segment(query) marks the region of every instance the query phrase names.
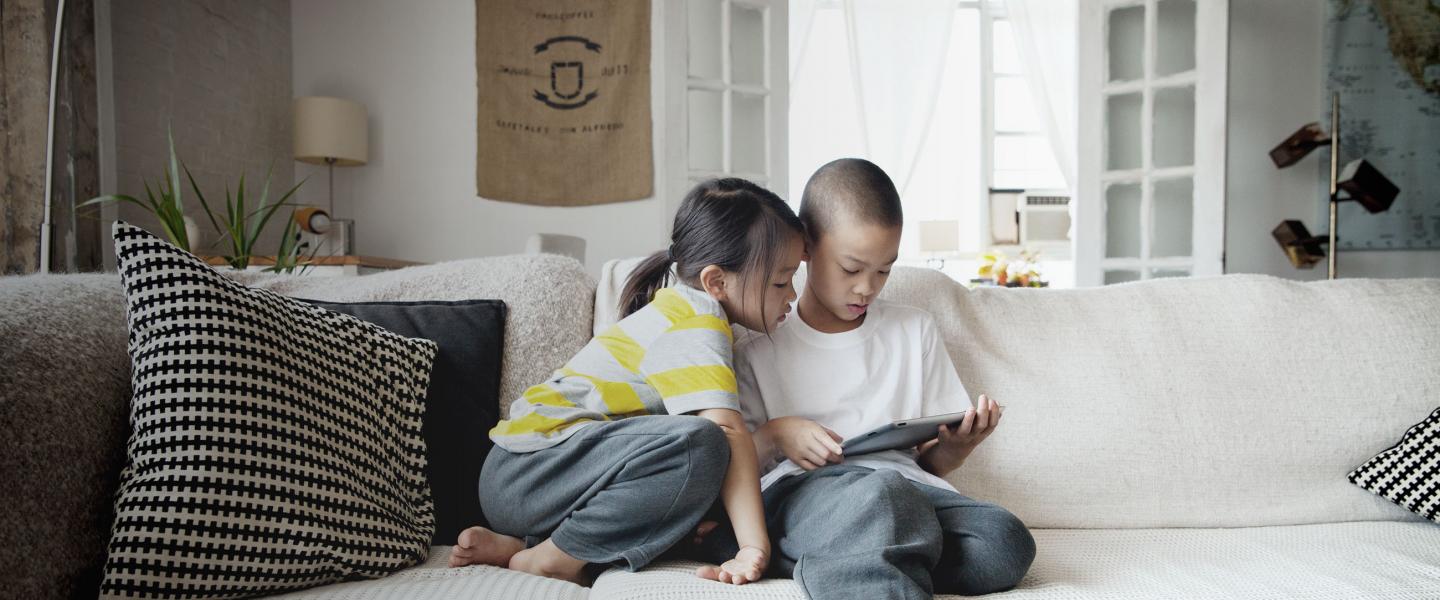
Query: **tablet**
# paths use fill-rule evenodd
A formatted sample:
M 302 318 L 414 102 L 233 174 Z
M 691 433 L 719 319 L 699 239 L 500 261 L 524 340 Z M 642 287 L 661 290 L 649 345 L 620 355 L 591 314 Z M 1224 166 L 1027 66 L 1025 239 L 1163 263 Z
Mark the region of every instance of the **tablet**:
M 920 418 L 896 421 L 873 430 L 846 440 L 841 444 L 844 456 L 851 456 L 893 449 L 909 449 L 938 436 L 937 426 L 959 424 L 968 411 Z

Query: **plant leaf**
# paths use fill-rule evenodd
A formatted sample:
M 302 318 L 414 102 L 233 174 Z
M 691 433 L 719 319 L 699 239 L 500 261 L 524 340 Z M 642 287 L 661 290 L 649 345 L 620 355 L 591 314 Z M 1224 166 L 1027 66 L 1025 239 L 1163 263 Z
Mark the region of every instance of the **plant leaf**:
M 271 179 L 273 172 L 273 159 L 268 169 L 266 175 L 258 205 L 260 209 L 264 208 L 268 202 Z M 261 228 L 256 223 L 252 223 L 248 234 L 252 239 L 257 238 Z
M 183 207 L 179 177 L 178 161 L 173 140 L 173 133 L 168 125 L 167 128 L 167 138 L 169 146 L 169 167 L 167 176 L 173 198 L 174 206 L 183 214 Z
M 184 170 L 187 177 L 196 196 L 201 204 L 207 218 L 211 223 L 217 234 L 223 235 L 224 231 L 219 224 L 213 211 L 210 207 L 188 167 L 182 161 L 181 166 Z
M 96 204 L 100 204 L 106 202 L 128 202 L 133 203 L 142 207 L 146 207 L 146 204 L 136 198 L 126 195 L 104 195 L 96 197 L 77 205 L 78 208 Z

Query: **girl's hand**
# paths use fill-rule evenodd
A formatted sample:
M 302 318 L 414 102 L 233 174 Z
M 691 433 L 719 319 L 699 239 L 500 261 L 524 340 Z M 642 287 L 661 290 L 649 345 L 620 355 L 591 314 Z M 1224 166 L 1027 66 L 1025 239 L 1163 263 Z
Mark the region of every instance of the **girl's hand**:
M 737 585 L 741 585 L 758 580 L 763 576 L 769 560 L 768 552 L 753 546 L 743 546 L 733 559 L 727 561 L 719 567 L 708 565 L 697 568 L 696 576 L 706 579 Z
M 784 456 L 806 471 L 814 470 L 829 464 L 837 464 L 843 461 L 843 453 L 840 443 L 843 437 L 811 420 L 800 417 L 781 417 L 770 421 L 765 425 L 773 430 L 772 437 L 777 447 Z
M 991 434 L 998 425 L 1004 409 L 983 393 L 978 400 L 976 409 L 968 412 L 960 423 L 951 427 L 939 426 L 937 439 L 926 442 L 918 447 L 922 467 L 934 474 L 942 476 L 960 467 L 973 450 Z

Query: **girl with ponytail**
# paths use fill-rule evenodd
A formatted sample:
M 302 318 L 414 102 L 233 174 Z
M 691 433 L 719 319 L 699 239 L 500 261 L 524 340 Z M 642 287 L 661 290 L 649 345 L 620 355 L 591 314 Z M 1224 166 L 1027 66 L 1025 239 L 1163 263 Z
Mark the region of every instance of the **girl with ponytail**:
M 761 501 L 756 450 L 740 413 L 732 354 L 732 323 L 768 335 L 783 321 L 796 294 L 791 281 L 804 253 L 801 221 L 778 196 L 748 181 L 726 178 L 699 183 L 687 196 L 676 214 L 669 247 L 645 259 L 628 278 L 620 305 L 622 320 L 593 339 L 559 371 L 512 403 L 509 417 L 489 432 L 496 446 L 488 456 L 479 481 L 480 500 L 490 527 L 472 527 L 461 533 L 450 557 L 450 565 L 488 564 L 584 583 L 591 564 L 637 570 L 691 534 L 718 496 L 728 514 L 740 550 L 720 567 L 702 567 L 696 575 L 738 585 L 760 579 L 769 563 L 770 547 Z

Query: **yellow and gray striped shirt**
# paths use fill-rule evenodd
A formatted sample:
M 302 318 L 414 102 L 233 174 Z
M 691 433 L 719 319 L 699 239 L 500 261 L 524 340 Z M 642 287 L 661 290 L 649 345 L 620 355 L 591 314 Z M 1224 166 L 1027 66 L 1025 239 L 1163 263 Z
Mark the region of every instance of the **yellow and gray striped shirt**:
M 532 387 L 510 405 L 508 420 L 500 421 L 490 432 L 491 439 L 500 447 L 512 452 L 530 452 L 555 446 L 588 424 L 644 415 L 681 414 L 716 408 L 739 410 L 732 354 L 733 334 L 722 306 L 707 293 L 682 284 L 658 290 L 652 302 L 592 339 L 579 353 L 545 382 Z

